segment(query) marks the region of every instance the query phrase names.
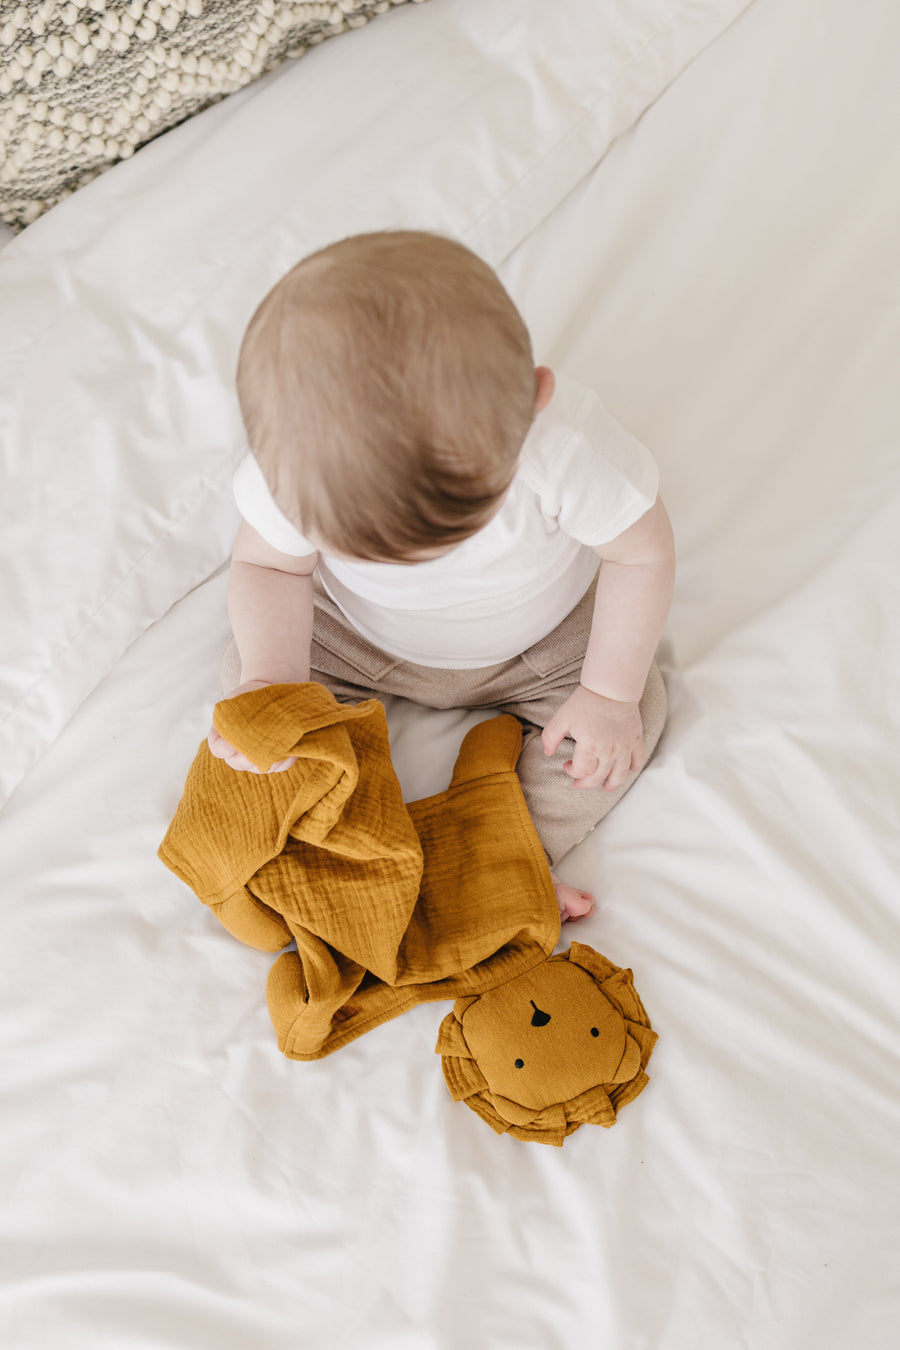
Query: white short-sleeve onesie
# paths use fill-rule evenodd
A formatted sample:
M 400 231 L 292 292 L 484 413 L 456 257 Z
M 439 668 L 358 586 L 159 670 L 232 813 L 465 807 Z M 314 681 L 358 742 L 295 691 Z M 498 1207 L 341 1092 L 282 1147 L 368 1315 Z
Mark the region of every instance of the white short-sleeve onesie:
M 535 419 L 523 446 L 516 474 L 497 514 L 477 533 L 438 558 L 413 564 L 361 562 L 320 554 L 318 568 L 323 585 L 357 631 L 385 651 L 421 665 L 443 668 L 473 668 L 493 665 L 519 654 L 550 632 L 582 597 L 598 568 L 593 547 L 613 540 L 652 506 L 658 491 L 658 469 L 650 453 L 607 412 L 595 393 L 559 375 L 550 403 Z M 317 550 L 280 511 L 254 458 L 249 454 L 238 468 L 233 486 L 241 515 L 274 549 L 298 557 Z

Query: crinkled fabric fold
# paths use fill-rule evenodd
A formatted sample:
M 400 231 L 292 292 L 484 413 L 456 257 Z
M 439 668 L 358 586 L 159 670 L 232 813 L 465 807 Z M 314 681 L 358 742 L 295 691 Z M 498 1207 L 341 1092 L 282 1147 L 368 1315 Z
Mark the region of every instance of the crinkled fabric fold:
M 218 703 L 214 713 L 215 727 L 261 770 L 288 756 L 298 757 L 293 769 L 277 774 L 237 773 L 202 744 L 188 774 L 182 799 L 159 851 L 161 858 L 200 898 L 235 937 L 265 951 L 297 946 L 278 957 L 269 974 L 266 998 L 281 1050 L 292 1058 L 318 1058 L 420 1002 L 474 995 L 529 969 L 551 953 L 559 934 L 559 915 L 548 865 L 526 807 L 515 771 L 522 731 L 516 719 L 503 715 L 473 728 L 464 739 L 447 791 L 406 806 L 391 761 L 384 708 L 377 700 L 344 706 L 319 684 L 273 685 Z

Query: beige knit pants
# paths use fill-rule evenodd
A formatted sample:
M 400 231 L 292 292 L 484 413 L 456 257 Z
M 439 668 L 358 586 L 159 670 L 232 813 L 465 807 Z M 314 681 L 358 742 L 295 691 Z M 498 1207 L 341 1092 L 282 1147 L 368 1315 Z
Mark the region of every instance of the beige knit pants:
M 545 756 L 539 732 L 577 686 L 591 628 L 594 593 L 593 585 L 568 616 L 549 634 L 519 656 L 489 667 L 473 669 L 443 669 L 417 665 L 387 654 L 358 634 L 317 582 L 310 677 L 330 689 L 339 700 L 354 702 L 379 694 L 397 695 L 431 708 L 491 708 L 513 714 L 523 723 L 524 739 L 517 770 L 532 819 L 552 866 L 585 837 L 621 798 L 639 775 L 632 772 L 618 789 L 575 789 L 562 767 L 573 754 L 574 742 L 564 738 L 554 756 Z M 648 760 L 658 741 L 666 718 L 666 691 L 660 672 L 653 663 L 640 704 Z M 226 695 L 240 683 L 240 660 L 233 638 L 222 656 L 221 688 Z

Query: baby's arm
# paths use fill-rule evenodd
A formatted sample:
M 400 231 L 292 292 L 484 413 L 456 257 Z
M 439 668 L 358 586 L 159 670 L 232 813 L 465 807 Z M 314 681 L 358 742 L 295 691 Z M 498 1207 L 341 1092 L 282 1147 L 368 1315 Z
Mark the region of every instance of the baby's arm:
M 244 521 L 241 526 L 234 545 L 228 588 L 228 611 L 242 664 L 241 683 L 230 696 L 272 683 L 307 681 L 310 673 L 310 649 L 313 621 L 313 593 L 312 576 L 319 554 L 296 557 L 278 552 Z M 212 727 L 207 738 L 212 753 L 237 770 L 259 771 Z M 269 772 L 287 769 L 296 761 L 292 758 L 273 765 Z
M 572 759 L 565 767 L 577 788 L 590 788 L 602 785 L 611 791 L 621 785 L 629 771 L 641 768 L 645 754 L 638 703 L 669 611 L 675 572 L 674 544 L 670 520 L 659 497 L 652 508 L 613 541 L 595 548 L 602 561 L 598 580 L 591 632 L 579 687 L 548 723 L 542 735 L 545 753 L 552 754 L 566 734 L 577 742 Z

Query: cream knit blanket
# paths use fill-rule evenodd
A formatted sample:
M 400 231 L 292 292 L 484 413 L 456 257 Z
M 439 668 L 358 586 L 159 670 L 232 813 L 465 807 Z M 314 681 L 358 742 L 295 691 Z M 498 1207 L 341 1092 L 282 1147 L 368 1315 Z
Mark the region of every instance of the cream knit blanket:
M 15 230 L 24 227 L 51 206 L 150 139 L 324 39 L 359 26 L 405 0 L 121 0 L 0 0 L 0 217 Z

